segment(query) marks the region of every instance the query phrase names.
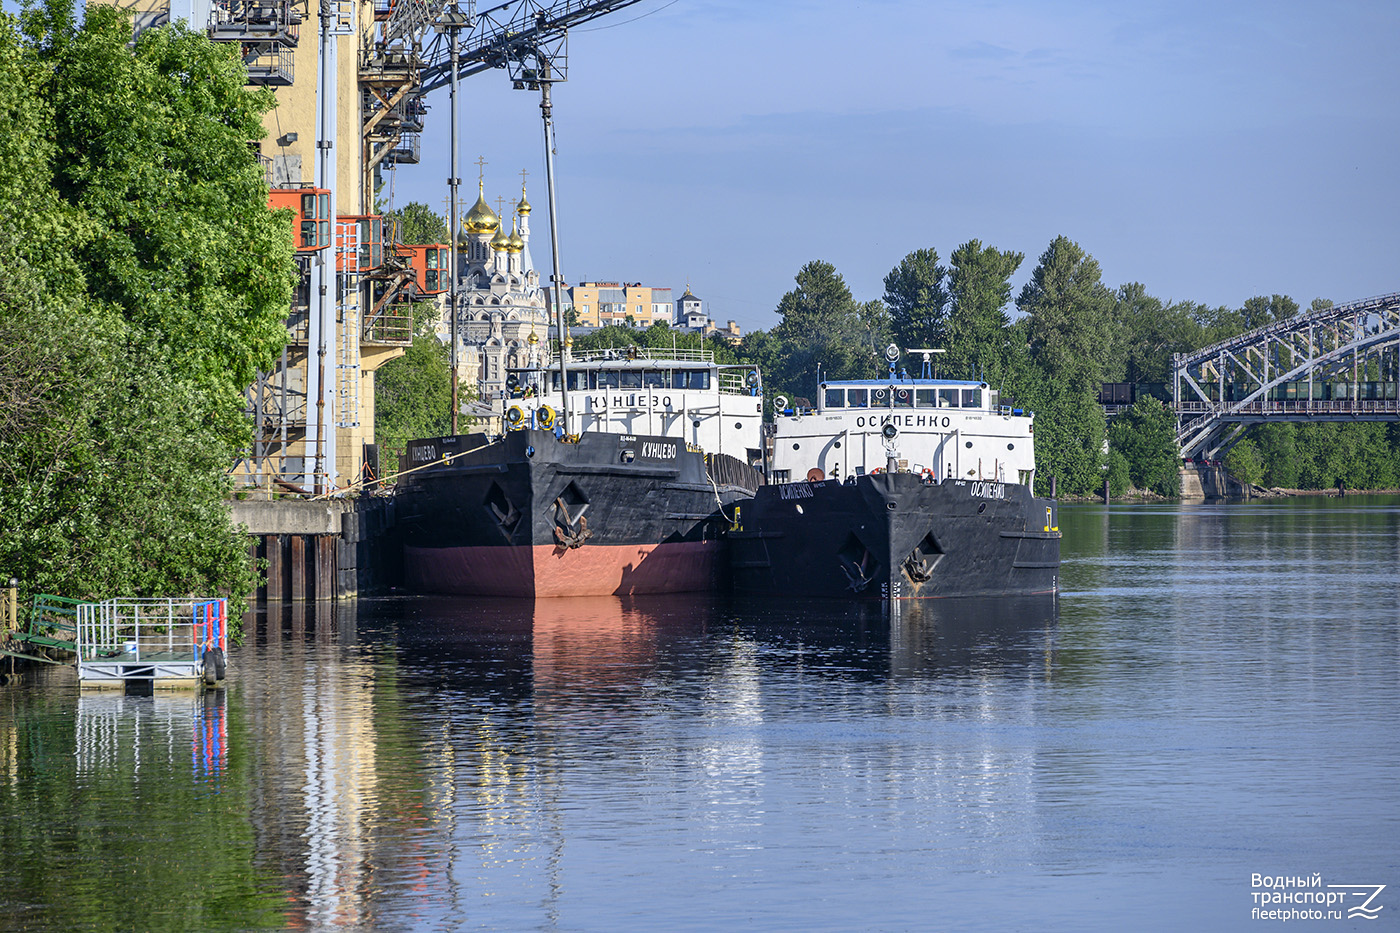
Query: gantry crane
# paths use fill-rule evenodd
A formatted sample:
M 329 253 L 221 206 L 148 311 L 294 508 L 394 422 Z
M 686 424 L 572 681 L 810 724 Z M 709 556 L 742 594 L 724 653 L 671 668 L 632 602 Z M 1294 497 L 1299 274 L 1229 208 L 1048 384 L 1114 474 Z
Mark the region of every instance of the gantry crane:
M 372 173 L 383 160 L 418 162 L 417 146 L 404 146 L 404 132 L 417 126 L 426 107 L 421 99 L 434 89 L 451 86 L 450 267 L 455 271 L 458 215 L 457 82 L 463 77 L 498 68 L 506 70 L 515 88 L 540 92 L 544 135 L 549 225 L 551 241 L 553 304 L 561 347 L 564 335 L 553 164 L 552 85 L 567 79 L 567 41 L 570 28 L 640 2 L 636 0 L 513 0 L 479 11 L 474 0 L 467 0 L 465 11 L 457 0 L 390 0 L 386 17 L 376 19 L 382 24 L 363 55 L 360 69 L 364 118 L 364 187 L 366 200 L 373 198 Z M 457 290 L 454 272 L 450 297 L 452 372 L 457 372 Z M 458 425 L 457 379 L 452 379 L 451 428 L 455 435 Z M 569 406 L 566 392 L 561 410 L 562 424 L 569 425 Z
M 567 30 L 642 0 L 511 0 L 480 11 L 473 0 L 462 3 L 445 0 L 387 0 L 376 17 L 379 27 L 361 56 L 361 75 L 366 198 L 372 198 L 371 172 L 383 162 L 418 162 L 417 132 L 421 130 L 425 95 L 452 83 L 454 47 L 457 79 L 492 69 L 505 69 L 515 88 L 545 91 L 549 83 L 567 80 Z

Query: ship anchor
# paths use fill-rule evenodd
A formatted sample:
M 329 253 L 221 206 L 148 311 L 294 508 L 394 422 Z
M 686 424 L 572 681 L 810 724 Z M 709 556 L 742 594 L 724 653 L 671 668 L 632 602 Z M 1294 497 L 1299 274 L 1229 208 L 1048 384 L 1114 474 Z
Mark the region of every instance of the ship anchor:
M 560 546 L 570 549 L 576 549 L 582 546 L 587 539 L 592 537 L 592 531 L 588 529 L 586 517 L 583 516 L 581 508 L 579 516 L 571 516 L 566 505 L 561 497 L 556 499 L 555 505 L 557 513 L 554 534 Z
M 918 557 L 916 551 L 910 553 L 903 563 L 904 570 L 913 583 L 926 583 L 933 575 L 933 569 L 927 560 Z
M 840 562 L 841 568 L 848 578 L 848 588 L 854 592 L 859 593 L 864 591 L 874 579 L 874 574 L 867 576 L 866 569 L 864 565 L 870 556 L 867 552 L 862 558 L 861 566 L 843 557 Z

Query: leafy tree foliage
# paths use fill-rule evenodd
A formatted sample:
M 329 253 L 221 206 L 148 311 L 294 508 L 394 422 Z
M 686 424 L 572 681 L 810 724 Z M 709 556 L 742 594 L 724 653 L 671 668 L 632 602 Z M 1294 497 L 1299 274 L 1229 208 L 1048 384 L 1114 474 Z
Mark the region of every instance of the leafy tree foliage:
M 262 135 L 260 116 L 274 102 L 270 94 L 245 91 L 246 74 L 231 52 L 179 27 L 147 31 L 132 49 L 126 16 L 108 7 L 92 7 L 79 27 L 65 7 L 58 4 L 0 20 L 0 147 L 8 170 L 0 181 L 7 209 L 0 239 L 0 390 L 8 411 L 0 420 L 0 515 L 6 516 L 0 563 L 27 588 L 81 597 L 122 595 L 245 594 L 255 583 L 244 540 L 229 525 L 227 469 L 249 434 L 240 392 L 286 341 L 285 319 L 295 269 L 288 219 L 268 211 L 266 186 L 246 142 Z
M 1170 377 L 1173 356 L 1297 314 L 1298 304 L 1285 295 L 1257 296 L 1238 308 L 1213 307 L 1191 301 L 1163 302 L 1134 281 L 1112 291 L 1102 283 L 1098 262 L 1077 244 L 1062 235 L 1051 241 L 1016 300 L 1020 318 L 1009 320 L 1010 282 L 1025 256 L 970 240 L 953 251 L 945 269 L 932 247 L 909 252 L 884 279 L 884 302 L 859 304 L 829 262 L 810 262 L 799 271 L 796 288 L 784 295 L 777 309 L 783 321 L 770 332 L 752 331 L 737 350 L 741 359 L 761 367 L 770 393 L 810 398 L 819 371 L 828 378 L 875 378 L 886 370 L 879 353 L 888 338 L 906 349 L 921 345 L 946 346 L 940 373 L 983 378 L 1002 390 L 1002 399 L 1035 411 L 1039 491 L 1044 492 L 1052 475 L 1064 495 L 1097 495 L 1106 477 L 1115 493 L 1133 486 L 1171 496 L 1179 494 L 1179 464 L 1171 409 L 1145 397 L 1108 428 L 1096 397 L 1102 382 L 1165 383 Z M 1247 479 L 1258 474 L 1265 485 L 1293 488 L 1393 488 L 1400 485 L 1400 424 L 1279 425 L 1256 426 L 1234 459 Z M 1312 311 L 1331 305 L 1317 298 Z
M 950 291 L 951 307 L 947 327 L 947 361 L 950 372 L 960 372 L 968 378 L 980 377 L 999 383 L 1012 372 L 1019 347 L 1009 339 L 1007 307 L 1011 299 L 1010 279 L 1020 267 L 1025 254 L 998 250 L 973 239 L 959 246 L 951 255 Z
M 1121 451 L 1111 449 L 1106 460 L 1107 469 L 1105 474 L 1109 484 L 1110 497 L 1120 497 L 1128 493 L 1132 486 L 1130 466 L 1127 459 Z
M 1168 305 L 1148 294 L 1143 284 L 1134 282 L 1120 287 L 1114 296 L 1113 323 L 1119 334 L 1118 342 L 1122 348 L 1122 378 L 1129 383 L 1166 383 L 1171 379 L 1172 354 L 1190 350 L 1202 345 L 1202 327 L 1192 314 L 1196 307 L 1189 303 L 1175 303 Z
M 1108 431 L 1110 449 L 1122 453 L 1128 466 L 1129 477 L 1134 487 L 1155 492 L 1164 496 L 1177 496 L 1180 491 L 1180 465 L 1175 439 L 1175 416 L 1172 410 L 1153 397 L 1143 395 L 1132 407 L 1116 416 Z
M 1246 438 L 1231 449 L 1226 458 L 1226 466 L 1231 475 L 1244 484 L 1259 485 L 1264 479 L 1264 463 L 1257 445 Z
M 263 135 L 261 116 L 276 103 L 269 89 L 246 90 L 246 72 L 231 51 L 179 26 L 144 31 L 132 51 L 127 15 L 109 7 L 95 6 L 88 11 L 82 28 L 54 43 L 49 84 L 40 90 L 52 103 L 55 147 L 51 184 L 63 200 L 84 213 L 93 233 L 75 244 L 75 261 L 84 270 L 89 301 L 112 307 L 150 339 L 153 349 L 204 391 L 223 394 L 217 410 L 229 439 L 242 442 L 248 428 L 241 416 L 241 394 L 286 342 L 285 320 L 294 276 L 289 219 L 266 209 L 266 182 L 246 143 Z
M 910 252 L 884 279 L 884 302 L 888 309 L 892 337 L 899 346 L 906 348 L 944 348 L 947 342 L 947 309 L 949 294 L 946 285 L 948 270 L 940 264 L 937 251 L 931 247 Z
M 444 244 L 449 242 L 450 233 L 447 222 L 427 205 L 412 200 L 402 208 L 388 212 L 386 219 L 394 225 L 396 241 L 403 244 Z
M 771 333 L 780 342 L 781 350 L 768 384 L 777 391 L 794 396 L 810 396 L 815 390 L 819 378 L 841 379 L 867 377 L 877 364 L 879 335 L 883 333 L 880 307 L 862 306 L 856 302 L 844 280 L 829 262 L 813 261 L 806 264 L 796 276 L 796 287 L 783 296 L 777 309 L 782 321 Z
M 1017 299 L 1018 309 L 1029 317 L 1030 354 L 1035 365 L 1051 380 L 1078 388 L 1092 388 L 1094 395 L 1114 370 L 1116 337 L 1110 326 L 1113 302 L 1112 293 L 1100 282 L 1100 266 L 1077 244 L 1060 235 L 1050 244 Z
M 444 436 L 451 431 L 451 381 L 450 348 L 432 335 L 417 335 L 403 356 L 386 363 L 375 372 L 375 437 L 381 451 L 381 467 L 386 475 L 400 469 L 398 454 L 411 439 Z

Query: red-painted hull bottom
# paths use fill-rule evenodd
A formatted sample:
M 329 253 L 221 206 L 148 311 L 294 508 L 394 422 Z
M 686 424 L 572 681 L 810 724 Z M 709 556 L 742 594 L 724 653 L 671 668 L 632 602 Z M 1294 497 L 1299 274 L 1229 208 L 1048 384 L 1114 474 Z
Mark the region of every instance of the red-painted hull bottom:
M 709 590 L 716 586 L 720 541 L 629 545 L 587 545 L 573 550 L 550 545 L 428 548 L 407 547 L 404 552 L 408 585 L 422 591 L 467 595 L 522 597 L 555 597 L 646 594 Z

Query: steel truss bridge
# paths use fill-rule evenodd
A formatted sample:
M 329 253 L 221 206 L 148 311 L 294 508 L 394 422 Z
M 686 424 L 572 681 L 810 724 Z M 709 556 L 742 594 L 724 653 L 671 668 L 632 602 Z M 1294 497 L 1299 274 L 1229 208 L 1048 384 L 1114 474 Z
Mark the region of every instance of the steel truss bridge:
M 1201 350 L 1174 355 L 1172 397 L 1177 419 L 1177 439 L 1183 458 L 1219 459 L 1239 440 L 1249 425 L 1275 421 L 1400 421 L 1400 292 L 1312 311 L 1256 329 Z

